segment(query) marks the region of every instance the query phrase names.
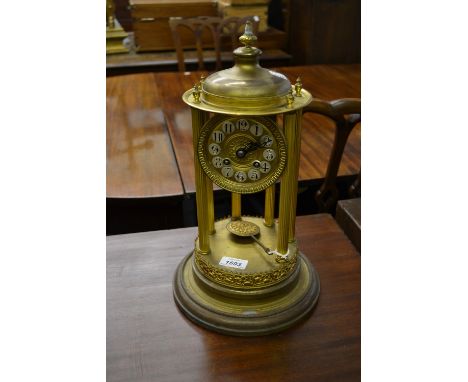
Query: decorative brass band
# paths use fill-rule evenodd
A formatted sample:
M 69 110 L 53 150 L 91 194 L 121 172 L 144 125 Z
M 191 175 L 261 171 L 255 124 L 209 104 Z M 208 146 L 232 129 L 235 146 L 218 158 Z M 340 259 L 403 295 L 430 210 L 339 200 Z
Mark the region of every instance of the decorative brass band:
M 284 136 L 274 121 L 269 118 L 263 117 L 248 117 L 248 119 L 257 121 L 268 129 L 271 133 L 276 141 L 278 153 L 278 162 L 265 177 L 255 182 L 247 183 L 240 183 L 225 177 L 214 169 L 207 151 L 208 142 L 211 132 L 222 122 L 228 120 L 234 120 L 239 117 L 235 117 L 222 115 L 217 115 L 206 122 L 202 129 L 199 137 L 199 141 L 197 149 L 199 162 L 208 177 L 216 184 L 222 188 L 235 193 L 245 194 L 259 192 L 274 184 L 281 174 L 286 164 L 286 154 L 287 148 Z
M 308 105 L 312 100 L 312 95 L 307 91 L 302 88 L 301 97 L 295 97 L 292 107 L 287 105 L 287 94 L 283 96 L 281 101 L 270 103 L 271 99 L 266 99 L 270 97 L 257 97 L 255 102 L 262 103 L 262 106 L 252 108 L 250 103 L 244 106 L 238 103 L 238 98 L 228 97 L 221 100 L 222 106 L 206 102 L 206 92 L 202 92 L 201 101 L 197 102 L 193 96 L 193 89 L 188 89 L 183 96 L 183 101 L 192 107 L 211 112 L 221 114 L 249 116 L 269 115 L 287 113 L 294 110 L 301 109 Z M 213 102 L 213 98 L 211 98 L 211 102 Z
M 283 107 L 287 105 L 287 93 L 281 95 L 270 97 L 241 98 L 235 98 L 235 107 L 238 108 L 253 110 L 258 109 L 263 109 L 266 107 L 270 108 Z M 233 103 L 233 98 L 229 97 L 221 96 L 210 93 L 203 91 L 201 94 L 201 98 L 204 103 L 215 107 L 226 108 L 232 107 Z
M 230 271 L 218 268 L 208 263 L 198 251 L 195 251 L 195 264 L 205 277 L 217 283 L 225 286 L 246 289 L 252 289 L 261 288 L 273 285 L 287 278 L 293 271 L 297 262 L 297 255 L 292 257 L 291 260 L 283 263 L 275 270 L 267 272 L 251 273 L 252 274 Z

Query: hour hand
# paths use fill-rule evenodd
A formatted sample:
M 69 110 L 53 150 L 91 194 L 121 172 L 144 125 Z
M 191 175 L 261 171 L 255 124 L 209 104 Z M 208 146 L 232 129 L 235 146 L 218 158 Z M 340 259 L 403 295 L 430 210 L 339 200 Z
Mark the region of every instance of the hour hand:
M 236 156 L 239 158 L 244 158 L 247 153 L 260 147 L 262 147 L 256 142 L 249 142 L 246 146 L 239 148 L 236 152 Z

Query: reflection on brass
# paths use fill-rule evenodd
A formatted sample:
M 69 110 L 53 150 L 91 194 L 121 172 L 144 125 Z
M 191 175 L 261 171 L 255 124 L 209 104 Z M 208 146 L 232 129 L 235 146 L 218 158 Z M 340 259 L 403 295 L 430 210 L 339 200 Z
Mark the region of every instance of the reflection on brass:
M 296 324 L 309 313 L 317 302 L 320 289 L 318 274 L 310 263 L 299 251 L 295 238 L 295 216 L 300 148 L 302 108 L 311 103 L 312 95 L 304 89 L 299 77 L 293 86 L 284 75 L 262 68 L 259 64 L 260 49 L 253 46 L 257 38 L 252 32 L 251 25 L 247 22 L 244 33 L 239 40 L 244 46 L 234 49 L 235 66 L 201 78 L 195 86 L 184 93 L 183 100 L 192 108 L 192 121 L 198 227 L 198 234 L 193 251 L 178 267 L 174 281 L 174 297 L 181 310 L 194 322 L 209 329 L 223 333 L 242 336 L 261 335 L 278 332 Z M 262 217 L 243 217 L 241 206 L 242 194 L 256 193 L 265 190 L 265 210 Z M 231 193 L 231 216 L 214 222 L 213 183 Z M 279 217 L 275 221 L 275 184 L 280 181 Z M 282 121 L 282 126 L 278 126 L 277 121 Z

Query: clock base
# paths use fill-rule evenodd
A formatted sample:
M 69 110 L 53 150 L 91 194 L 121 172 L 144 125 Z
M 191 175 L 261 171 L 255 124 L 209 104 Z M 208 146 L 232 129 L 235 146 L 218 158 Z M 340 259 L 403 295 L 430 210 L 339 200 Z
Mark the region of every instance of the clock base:
M 194 272 L 194 259 L 195 255 L 191 252 L 178 266 L 174 280 L 174 298 L 181 311 L 191 320 L 197 324 L 210 330 L 229 335 L 240 336 L 255 336 L 266 335 L 282 331 L 300 322 L 312 311 L 318 300 L 320 289 L 320 284 L 318 274 L 313 266 L 303 254 L 299 253 L 297 271 L 275 288 L 275 293 L 271 293 L 271 288 L 265 288 L 265 294 L 259 289 L 255 294 L 255 298 L 239 298 L 234 288 L 231 295 L 224 293 L 220 294 L 208 287 L 199 279 L 200 275 Z

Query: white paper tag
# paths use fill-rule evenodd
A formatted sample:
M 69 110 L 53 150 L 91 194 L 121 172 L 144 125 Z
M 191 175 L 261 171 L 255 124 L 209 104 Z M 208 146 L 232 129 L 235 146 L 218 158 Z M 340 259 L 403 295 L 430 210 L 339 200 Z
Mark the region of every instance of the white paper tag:
M 248 261 L 249 260 L 238 259 L 236 258 L 226 257 L 225 256 L 220 260 L 219 265 L 240 269 L 244 269 L 247 267 Z

